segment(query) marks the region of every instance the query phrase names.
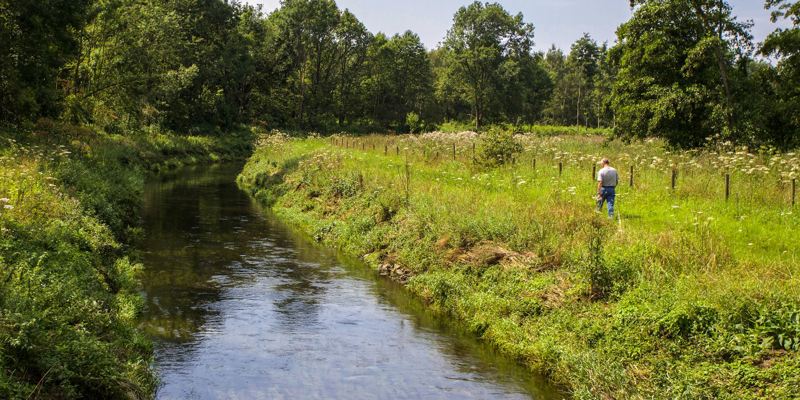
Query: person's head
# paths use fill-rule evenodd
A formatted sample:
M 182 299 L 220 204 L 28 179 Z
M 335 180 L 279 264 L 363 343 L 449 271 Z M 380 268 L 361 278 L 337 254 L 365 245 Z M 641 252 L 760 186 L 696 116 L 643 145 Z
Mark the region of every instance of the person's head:
M 601 161 L 601 165 L 603 166 L 607 166 L 610 165 L 610 162 L 608 158 L 603 158 Z

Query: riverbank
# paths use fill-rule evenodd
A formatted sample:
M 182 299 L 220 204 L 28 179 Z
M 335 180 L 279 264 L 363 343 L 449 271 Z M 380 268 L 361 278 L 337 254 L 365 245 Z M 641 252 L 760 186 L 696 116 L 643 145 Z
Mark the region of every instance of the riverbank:
M 143 267 L 130 257 L 128 243 L 142 231 L 137 227 L 144 179 L 147 174 L 185 165 L 245 158 L 251 150 L 252 134 L 246 131 L 224 136 L 183 136 L 154 132 L 125 135 L 106 135 L 87 128 L 44 122 L 30 132 L 0 132 L 0 333 L 0 398 L 151 398 L 157 381 L 151 370 L 151 342 L 137 328 L 136 318 L 141 302 L 138 276 Z
M 653 194 L 625 194 L 639 203 L 626 207 L 621 224 L 594 213 L 590 205 L 591 181 L 587 181 L 585 198 L 574 196 L 577 187 L 552 175 L 553 169 L 528 165 L 488 169 L 439 158 L 405 160 L 402 150 L 362 144 L 345 148 L 332 146 L 330 140 L 272 137 L 263 141 L 238 179 L 240 185 L 282 217 L 320 241 L 362 258 L 376 269 L 401 281 L 433 309 L 456 317 L 483 339 L 568 388 L 576 398 L 794 398 L 800 381 L 800 301 L 796 239 L 798 216 L 786 207 L 752 205 L 744 200 L 734 208 L 689 193 L 666 197 L 655 189 L 664 185 L 653 183 Z M 642 149 L 621 148 L 633 155 Z

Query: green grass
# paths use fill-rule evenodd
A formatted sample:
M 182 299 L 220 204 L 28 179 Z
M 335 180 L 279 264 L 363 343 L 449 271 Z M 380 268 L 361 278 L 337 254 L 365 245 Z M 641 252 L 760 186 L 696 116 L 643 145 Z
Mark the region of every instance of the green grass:
M 800 217 L 789 205 L 786 182 L 796 173 L 795 155 L 749 154 L 738 150 L 697 153 L 671 153 L 659 143 L 623 144 L 590 137 L 518 137 L 526 152 L 516 155 L 516 165 L 490 169 L 473 165 L 471 135 L 438 135 L 288 140 L 276 136 L 262 142 L 238 179 L 240 185 L 315 238 L 364 259 L 376 267 L 391 265 L 399 279 L 411 276 L 406 286 L 434 309 L 455 316 L 480 337 L 568 388 L 576 398 L 795 398 L 800 381 L 800 246 L 796 246 Z M 633 164 L 636 174 L 635 187 L 621 186 L 618 204 L 622 221 L 612 221 L 593 212 L 592 163 L 602 155 L 612 158 L 624 173 Z M 725 171 L 732 175 L 733 195 L 726 203 L 721 185 Z M 670 189 L 670 169 L 674 163 L 680 170 L 677 190 Z M 763 170 L 755 179 L 742 164 Z M 476 141 L 476 154 L 482 154 L 482 142 Z
M 5 132 L 0 135 L 0 399 L 48 398 L 151 398 L 156 382 L 151 366 L 151 342 L 138 331 L 136 318 L 141 302 L 137 277 L 143 267 L 128 257 L 128 242 L 140 232 L 136 226 L 144 179 L 147 173 L 184 164 L 244 157 L 249 153 L 251 140 L 249 133 L 220 137 L 187 137 L 158 133 L 142 133 L 130 136 L 100 134 L 88 129 L 47 122 L 31 133 Z

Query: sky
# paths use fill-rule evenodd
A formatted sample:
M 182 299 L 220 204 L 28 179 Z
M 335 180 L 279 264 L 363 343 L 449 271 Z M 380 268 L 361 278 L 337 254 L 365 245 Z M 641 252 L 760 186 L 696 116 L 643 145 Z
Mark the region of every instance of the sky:
M 614 43 L 616 28 L 632 16 L 628 0 L 495 0 L 511 13 L 522 12 L 526 22 L 534 23 L 536 48 L 544 51 L 552 45 L 568 50 L 571 44 L 586 32 L 599 42 Z M 383 32 L 390 35 L 411 30 L 418 34 L 428 49 L 435 48 L 443 39 L 452 22 L 453 15 L 459 8 L 472 2 L 467 0 L 336 0 L 341 9 L 348 9 L 359 18 L 372 33 Z M 728 0 L 739 20 L 752 20 L 755 24 L 752 31 L 756 42 L 762 41 L 776 26 L 769 21 L 769 11 L 763 9 L 763 0 Z M 279 6 L 280 0 L 244 0 L 252 4 L 261 4 L 266 14 Z

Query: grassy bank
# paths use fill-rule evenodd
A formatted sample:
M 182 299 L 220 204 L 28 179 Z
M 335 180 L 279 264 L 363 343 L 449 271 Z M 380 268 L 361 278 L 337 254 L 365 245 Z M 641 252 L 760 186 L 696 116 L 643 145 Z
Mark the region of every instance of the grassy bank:
M 99 134 L 92 130 L 43 121 L 33 132 L 5 132 L 0 135 L 0 398 L 16 399 L 39 398 L 151 398 L 156 380 L 150 369 L 151 343 L 136 328 L 136 317 L 140 303 L 137 276 L 142 266 L 127 257 L 127 242 L 137 234 L 138 209 L 146 173 L 188 164 L 246 157 L 251 147 L 250 133 L 245 132 L 224 137 L 188 137 L 157 133 L 141 133 L 124 136 Z
M 787 203 L 784 173 L 796 173 L 779 165 L 794 155 L 763 155 L 743 156 L 743 163 L 772 172 L 737 182 L 733 197 L 726 202 L 717 185 L 724 168 L 739 166 L 736 153 L 671 153 L 656 143 L 621 144 L 588 137 L 518 137 L 523 149 L 515 165 L 496 168 L 480 167 L 462 154 L 470 152 L 472 135 L 455 135 L 456 148 L 444 138 L 296 139 L 266 137 L 239 177 L 239 184 L 288 221 L 301 227 L 318 240 L 363 258 L 383 273 L 402 281 L 435 310 L 455 316 L 480 337 L 565 386 L 578 398 L 795 398 L 800 384 L 800 250 L 797 245 L 800 217 Z M 591 159 L 602 154 L 638 167 L 635 187 L 620 187 L 619 204 L 621 219 L 612 221 L 592 211 Z M 680 186 L 671 190 L 669 169 L 660 168 L 673 158 L 692 166 L 681 170 Z M 481 154 L 483 143 L 478 140 L 476 153 Z

